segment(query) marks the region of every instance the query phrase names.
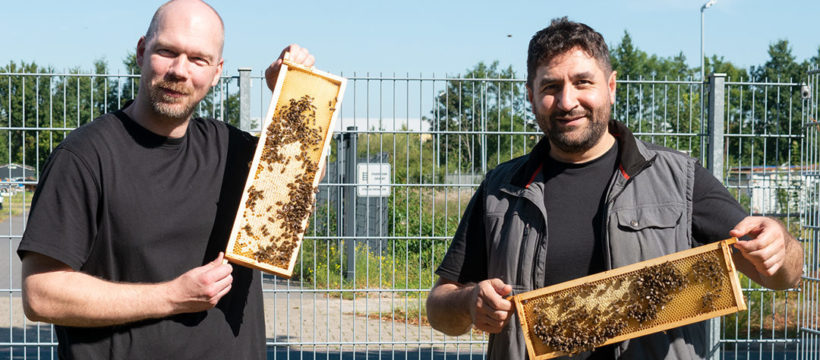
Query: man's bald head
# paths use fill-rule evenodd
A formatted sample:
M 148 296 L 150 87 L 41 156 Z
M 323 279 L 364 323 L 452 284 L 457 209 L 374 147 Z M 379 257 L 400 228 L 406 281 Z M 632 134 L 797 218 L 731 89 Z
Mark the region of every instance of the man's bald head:
M 213 15 L 218 21 L 221 37 L 219 40 L 220 47 L 219 52 L 220 58 L 224 45 L 224 24 L 222 18 L 214 8 L 203 1 L 197 0 L 170 0 L 159 7 L 153 16 L 148 29 L 145 35 L 145 41 L 149 43 L 158 31 L 163 17 L 168 16 L 178 16 L 181 14 L 192 14 L 195 12 L 205 15 L 209 13 Z

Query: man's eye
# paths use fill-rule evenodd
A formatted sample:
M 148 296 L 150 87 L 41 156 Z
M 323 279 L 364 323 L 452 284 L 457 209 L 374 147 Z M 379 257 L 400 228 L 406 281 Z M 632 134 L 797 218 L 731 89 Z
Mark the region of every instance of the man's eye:
M 173 57 L 175 56 L 174 52 L 171 51 L 167 49 L 159 49 L 155 52 L 159 55 L 165 57 Z
M 559 89 L 559 85 L 555 84 L 548 84 L 543 87 L 543 91 L 548 93 L 552 93 L 558 91 Z
M 194 63 L 199 66 L 208 66 L 210 65 L 209 61 L 203 58 L 197 57 L 195 57 L 191 59 L 193 63 Z

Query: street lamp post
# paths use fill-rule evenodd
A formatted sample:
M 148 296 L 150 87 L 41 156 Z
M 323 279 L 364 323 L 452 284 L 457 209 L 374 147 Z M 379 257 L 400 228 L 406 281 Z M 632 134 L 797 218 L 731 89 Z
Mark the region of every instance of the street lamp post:
M 713 5 L 718 1 L 716 0 L 710 0 L 703 4 L 700 10 L 701 16 L 701 49 L 700 60 L 701 64 L 700 69 L 700 77 L 701 81 L 704 81 L 704 11 Z
M 707 335 L 707 344 L 709 351 L 708 359 L 717 359 L 720 357 L 717 351 L 720 345 L 720 333 L 721 327 L 719 318 L 709 319 Z M 701 34 L 700 75 L 701 83 L 704 87 L 705 80 L 704 76 L 705 72 L 704 65 L 704 11 L 716 3 L 717 0 L 709 0 L 703 4 L 700 10 L 701 16 Z M 702 86 L 701 91 L 701 95 L 705 93 Z M 702 100 L 701 105 L 702 111 L 704 102 Z M 714 171 L 714 164 L 711 170 Z

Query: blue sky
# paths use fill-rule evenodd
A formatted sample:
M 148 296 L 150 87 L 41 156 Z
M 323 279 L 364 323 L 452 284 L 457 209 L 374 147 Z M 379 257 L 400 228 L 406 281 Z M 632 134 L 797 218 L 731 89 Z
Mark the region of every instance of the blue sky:
M 238 67 L 250 67 L 259 72 L 289 43 L 295 42 L 309 48 L 317 57 L 317 68 L 335 73 L 356 74 L 457 74 L 481 61 L 499 60 L 503 65 L 513 65 L 520 76 L 524 77 L 527 43 L 533 33 L 547 25 L 551 18 L 567 15 L 572 19 L 586 23 L 602 33 L 610 45 L 618 43 L 625 30 L 631 34 L 636 45 L 648 53 L 666 57 L 682 51 L 691 65 L 699 66 L 700 40 L 700 7 L 706 0 L 484 1 L 269 1 L 214 0 L 210 3 L 221 13 L 226 24 L 225 70 L 232 75 Z M 122 70 L 121 61 L 145 31 L 155 9 L 163 1 L 5 1 L 0 21 L 0 66 L 12 61 L 32 61 L 61 70 L 76 66 L 90 70 L 94 59 L 105 58 L 113 70 Z M 706 11 L 706 55 L 718 53 L 742 68 L 766 62 L 768 45 L 779 39 L 788 39 L 798 60 L 817 55 L 820 44 L 820 30 L 817 26 L 820 1 L 718 0 L 717 4 Z

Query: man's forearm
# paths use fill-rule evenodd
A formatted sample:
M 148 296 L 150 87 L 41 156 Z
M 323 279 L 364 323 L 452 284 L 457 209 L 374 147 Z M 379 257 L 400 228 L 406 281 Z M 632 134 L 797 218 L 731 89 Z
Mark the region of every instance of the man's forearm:
M 769 289 L 780 290 L 788 289 L 797 286 L 802 275 L 803 251 L 801 244 L 791 236 L 786 240 L 785 249 L 785 253 L 782 265 L 774 274 L 770 275 L 763 274 L 744 258 L 740 251 L 733 252 L 733 259 L 736 266 L 739 270 L 755 282 Z
M 131 284 L 110 282 L 80 272 L 70 271 L 57 271 L 30 275 L 23 282 L 24 311 L 31 320 L 42 321 L 64 326 L 95 327 L 117 325 L 153 318 L 158 318 L 174 314 L 175 310 L 164 284 Z
M 444 281 L 440 279 L 429 295 L 426 303 L 427 307 L 428 319 L 432 327 L 448 335 L 455 336 L 466 333 L 472 327 L 472 321 L 467 302 L 473 289 L 474 284 L 466 285 L 461 285 Z
M 803 249 L 800 243 L 792 237 L 786 241 L 786 255 L 782 266 L 776 273 L 770 276 L 761 276 L 761 284 L 771 289 L 777 289 L 781 290 L 791 288 L 798 285 L 802 275 L 803 255 Z
M 146 319 L 159 318 L 180 313 L 189 313 L 202 311 L 212 308 L 230 291 L 232 282 L 232 266 L 223 263 L 224 257 L 222 252 L 211 262 L 192 269 L 170 281 L 152 284 L 118 283 L 105 280 L 74 270 L 65 264 L 49 257 L 35 253 L 24 255 L 22 262 L 23 294 L 23 305 L 26 316 L 33 320 L 69 326 L 94 327 L 123 324 Z

